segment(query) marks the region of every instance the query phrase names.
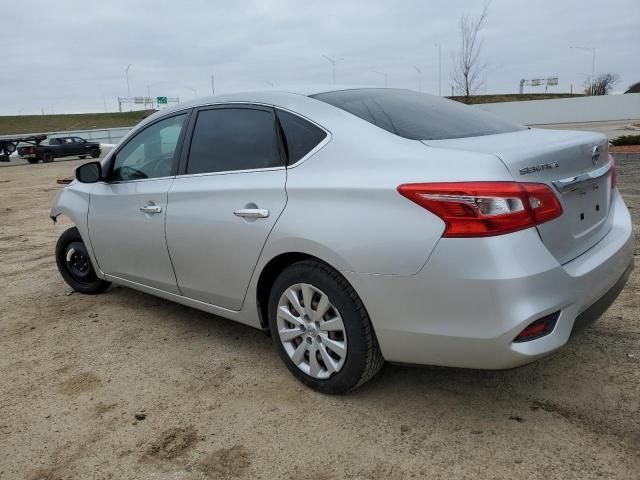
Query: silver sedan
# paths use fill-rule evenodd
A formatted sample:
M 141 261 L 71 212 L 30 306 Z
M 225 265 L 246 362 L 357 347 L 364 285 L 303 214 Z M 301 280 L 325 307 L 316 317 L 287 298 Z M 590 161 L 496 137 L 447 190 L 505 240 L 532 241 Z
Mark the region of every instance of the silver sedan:
M 76 225 L 61 235 L 55 252 L 61 276 L 77 291 L 93 295 L 116 283 L 269 331 L 286 366 L 303 383 L 322 392 L 337 393 L 354 389 L 376 375 L 384 361 L 488 369 L 510 368 L 533 361 L 563 346 L 576 331 L 602 314 L 623 287 L 633 264 L 632 226 L 629 213 L 616 187 L 615 165 L 607 150 L 607 138 L 595 133 L 530 129 L 501 120 L 477 108 L 408 90 L 357 88 L 320 88 L 304 90 L 259 92 L 212 97 L 160 111 L 137 125 L 104 160 L 79 166 L 75 180 L 58 194 L 50 216 L 66 215 Z

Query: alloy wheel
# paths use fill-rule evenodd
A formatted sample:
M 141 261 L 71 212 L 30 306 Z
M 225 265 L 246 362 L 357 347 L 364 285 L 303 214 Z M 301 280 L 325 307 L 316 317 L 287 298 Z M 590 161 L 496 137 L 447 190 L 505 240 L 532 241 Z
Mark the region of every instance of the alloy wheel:
M 347 354 L 347 338 L 344 324 L 339 312 L 322 290 L 310 284 L 300 283 L 288 287 L 281 296 L 278 304 L 277 315 L 277 326 L 279 338 L 288 356 L 298 368 L 306 374 L 317 379 L 326 379 L 340 371 L 345 362 Z

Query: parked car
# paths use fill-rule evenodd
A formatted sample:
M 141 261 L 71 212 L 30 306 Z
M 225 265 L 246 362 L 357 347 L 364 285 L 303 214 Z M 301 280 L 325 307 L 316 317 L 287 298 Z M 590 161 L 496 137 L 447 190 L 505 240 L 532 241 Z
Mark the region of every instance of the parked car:
M 39 143 L 18 147 L 18 155 L 22 158 L 26 159 L 29 163 L 37 163 L 41 160 L 45 163 L 51 162 L 56 158 L 73 156 L 77 156 L 82 159 L 87 157 L 98 158 L 101 153 L 100 143 L 90 142 L 82 138 L 69 136 L 71 137 L 55 137 L 44 140 Z
M 61 275 L 74 290 L 90 294 L 102 292 L 114 282 L 271 332 L 281 359 L 300 381 L 322 392 L 335 393 L 353 390 L 376 374 L 384 361 L 486 369 L 506 369 L 531 362 L 563 346 L 577 330 L 602 314 L 622 289 L 633 266 L 632 222 L 616 185 L 615 164 L 607 153 L 607 139 L 602 134 L 527 128 L 507 122 L 478 109 L 437 97 L 399 89 L 329 89 L 312 91 L 251 93 L 215 97 L 155 113 L 136 127 L 102 162 L 91 162 L 76 169 L 77 179 L 59 193 L 50 214 L 53 219 L 64 213 L 75 223 L 57 242 L 56 259 Z

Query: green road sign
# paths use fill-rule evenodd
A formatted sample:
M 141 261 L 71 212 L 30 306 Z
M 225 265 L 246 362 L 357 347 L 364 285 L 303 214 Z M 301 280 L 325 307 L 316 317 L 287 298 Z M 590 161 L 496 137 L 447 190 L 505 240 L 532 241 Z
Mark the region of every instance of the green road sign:
M 167 104 L 167 97 L 163 96 L 158 96 L 157 99 L 157 103 L 160 104 Z

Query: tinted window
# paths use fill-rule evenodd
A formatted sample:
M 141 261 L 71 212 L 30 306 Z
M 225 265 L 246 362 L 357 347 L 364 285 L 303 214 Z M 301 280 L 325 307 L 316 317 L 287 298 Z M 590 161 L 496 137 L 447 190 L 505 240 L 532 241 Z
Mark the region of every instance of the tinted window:
M 50 144 L 48 145 L 59 145 L 61 144 L 61 140 L 58 138 L 51 138 L 53 139 L 49 139 L 48 143 Z
M 467 106 L 457 102 L 408 90 L 390 89 L 355 89 L 318 94 L 313 97 L 351 113 L 390 132 L 406 138 L 420 140 L 432 140 L 478 136 L 509 132 L 523 129 L 524 127 L 505 121 L 475 107 Z
M 170 176 L 178 142 L 183 126 L 186 114 L 182 114 L 158 122 L 144 129 L 129 141 L 116 155 L 110 180 L 117 181 L 135 180 Z
M 284 133 L 287 149 L 289 164 L 293 164 L 302 158 L 321 142 L 327 135 L 324 131 L 311 123 L 296 115 L 284 111 L 278 110 L 277 115 Z
M 231 108 L 220 108 L 200 111 L 195 125 L 191 144 L 187 168 L 187 174 L 264 168 L 282 165 L 278 148 L 275 125 L 275 116 L 273 111 Z
M 85 140 L 81 138 L 77 137 L 73 137 L 74 142 L 80 144 L 84 144 L 85 142 Z

